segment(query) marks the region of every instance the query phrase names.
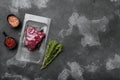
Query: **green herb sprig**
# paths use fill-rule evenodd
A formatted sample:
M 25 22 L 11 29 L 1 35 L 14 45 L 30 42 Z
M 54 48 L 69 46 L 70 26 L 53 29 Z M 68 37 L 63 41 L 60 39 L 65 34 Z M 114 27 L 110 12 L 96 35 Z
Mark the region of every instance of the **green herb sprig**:
M 47 67 L 57 56 L 62 50 L 63 46 L 62 44 L 59 44 L 57 40 L 53 40 L 49 41 L 45 52 L 45 56 L 43 62 L 41 69 L 43 69 Z

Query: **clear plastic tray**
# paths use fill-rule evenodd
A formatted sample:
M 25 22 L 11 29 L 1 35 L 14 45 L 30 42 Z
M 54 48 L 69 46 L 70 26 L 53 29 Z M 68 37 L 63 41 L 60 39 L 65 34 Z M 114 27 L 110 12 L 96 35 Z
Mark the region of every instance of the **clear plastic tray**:
M 18 50 L 16 55 L 16 59 L 22 61 L 28 62 L 39 63 L 41 62 L 44 56 L 44 53 L 45 51 L 47 38 L 50 26 L 51 19 L 39 16 L 29 14 L 25 14 L 25 16 L 22 30 L 20 39 L 19 44 Z M 25 47 L 25 42 L 24 44 L 25 40 L 25 30 L 27 26 L 28 25 L 29 25 L 42 29 L 45 33 L 46 35 L 41 44 L 39 48 L 34 50 L 35 51 L 30 51 L 26 48 L 28 47 Z

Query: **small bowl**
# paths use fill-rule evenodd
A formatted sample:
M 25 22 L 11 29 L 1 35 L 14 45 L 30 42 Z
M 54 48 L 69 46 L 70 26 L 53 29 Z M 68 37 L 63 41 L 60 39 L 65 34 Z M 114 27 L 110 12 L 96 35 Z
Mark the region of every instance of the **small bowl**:
M 7 17 L 7 21 L 11 27 L 15 28 L 19 26 L 20 25 L 20 21 L 18 17 L 17 16 L 13 14 L 9 14 Z
M 17 46 L 17 41 L 14 38 L 7 35 L 3 30 L 3 34 L 5 36 L 5 39 L 4 39 L 4 44 L 8 49 L 14 49 Z M 9 39 L 9 40 L 8 39 Z M 7 40 L 8 40 L 8 41 Z
M 6 37 L 4 41 L 4 45 L 9 49 L 14 49 L 15 48 L 17 44 L 16 40 L 12 37 Z M 11 46 L 11 47 L 6 44 L 6 40 L 8 39 L 12 39 L 14 41 L 14 45 Z

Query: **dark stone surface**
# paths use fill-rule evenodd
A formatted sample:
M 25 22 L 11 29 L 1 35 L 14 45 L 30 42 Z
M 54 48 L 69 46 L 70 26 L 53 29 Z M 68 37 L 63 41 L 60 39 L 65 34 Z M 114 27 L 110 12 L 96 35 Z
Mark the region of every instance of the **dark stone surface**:
M 41 1 L 37 3 L 39 3 L 39 8 L 37 4 L 35 6 L 35 0 L 4 0 L 0 0 L 0 80 L 2 80 L 4 76 L 5 78 L 5 73 L 8 73 L 12 75 L 12 77 L 19 75 L 19 77 L 17 77 L 22 79 L 20 80 L 37 80 L 37 78 L 41 78 L 43 80 L 120 80 L 120 27 L 120 16 L 119 11 L 120 1 L 118 0 L 47 0 L 37 0 L 36 1 Z M 12 65 L 7 66 L 7 62 L 10 58 L 14 57 L 17 51 L 17 47 L 15 50 L 9 50 L 3 45 L 4 37 L 2 33 L 4 30 L 8 35 L 14 37 L 19 43 L 20 34 L 22 26 L 22 25 L 18 28 L 15 29 L 10 27 L 6 20 L 7 15 L 12 14 L 10 13 L 16 14 L 20 19 L 22 24 L 24 16 L 25 15 L 23 14 L 28 13 L 36 15 L 48 17 L 52 19 L 48 40 L 55 39 L 56 39 L 64 45 L 64 49 L 62 53 L 45 69 L 44 70 L 40 70 L 40 65 L 38 64 L 29 63 L 24 67 Z M 103 17 L 105 16 L 109 21 L 106 26 L 106 30 L 105 31 L 96 33 L 98 35 L 99 39 L 100 45 L 89 46 L 91 45 L 91 43 L 84 46 L 81 43 L 81 38 L 82 40 L 85 35 L 84 34 L 80 34 L 83 32 L 78 29 L 83 29 L 77 25 L 73 25 L 72 32 L 69 32 L 71 33 L 67 35 L 67 31 L 70 27 L 69 28 L 69 24 L 71 24 L 69 20 L 72 15 L 75 11 L 78 15 L 79 13 L 79 18 L 81 18 L 81 16 L 85 16 L 87 20 L 99 20 Z M 88 30 L 88 32 L 95 38 L 94 34 L 94 30 L 98 30 L 91 27 L 87 29 L 89 26 L 86 28 L 82 30 Z M 66 75 L 64 71 L 63 76 L 61 79 L 60 73 L 65 70 L 64 69 L 68 71 L 66 72 L 69 76 L 65 79 L 64 78 Z M 62 30 L 65 31 L 61 34 L 63 34 L 64 38 L 60 35 Z M 31 3 L 29 4 L 27 8 L 25 5 L 29 2 Z M 17 80 L 8 78 L 10 76 L 7 76 L 8 80 Z M 47 3 L 42 5 L 40 3 L 44 2 Z M 87 24 L 91 26 L 90 24 L 86 22 L 86 24 Z M 93 28 L 93 33 L 89 31 L 92 31 Z M 86 27 L 84 24 L 82 26 Z M 80 19 L 81 20 L 85 21 L 83 20 L 85 19 Z M 18 4 L 16 3 L 14 2 L 18 2 Z M 18 6 L 14 5 L 17 4 Z M 46 5 L 46 7 L 43 6 Z M 41 8 L 40 5 L 42 6 Z M 14 10 L 11 9 L 13 8 Z

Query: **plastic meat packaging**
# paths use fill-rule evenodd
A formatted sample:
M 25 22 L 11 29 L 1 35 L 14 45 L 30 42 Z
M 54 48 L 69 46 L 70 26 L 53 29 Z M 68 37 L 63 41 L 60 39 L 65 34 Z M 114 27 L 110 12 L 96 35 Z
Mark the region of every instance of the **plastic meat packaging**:
M 16 59 L 20 61 L 30 62 L 37 63 L 41 63 L 42 59 L 43 59 L 46 46 L 46 43 L 47 39 L 50 26 L 51 20 L 50 18 L 43 17 L 29 14 L 25 14 L 23 25 L 20 39 L 19 44 L 18 50 L 16 55 Z M 45 37 L 41 43 L 39 48 L 38 48 L 33 51 L 28 50 L 26 46 L 25 45 L 25 32 L 28 25 L 33 26 L 37 28 L 42 29 L 45 34 Z

